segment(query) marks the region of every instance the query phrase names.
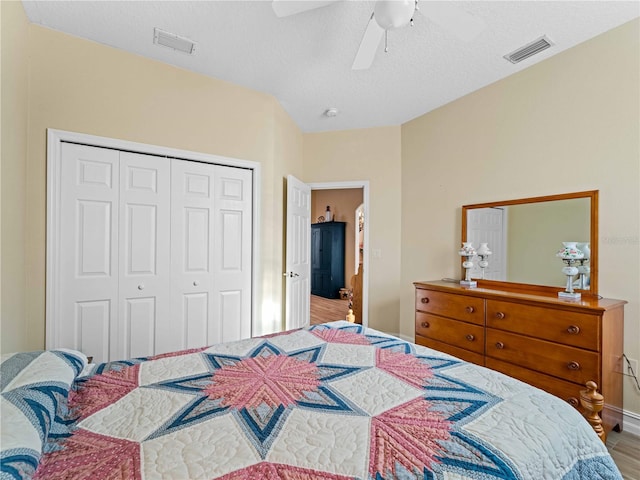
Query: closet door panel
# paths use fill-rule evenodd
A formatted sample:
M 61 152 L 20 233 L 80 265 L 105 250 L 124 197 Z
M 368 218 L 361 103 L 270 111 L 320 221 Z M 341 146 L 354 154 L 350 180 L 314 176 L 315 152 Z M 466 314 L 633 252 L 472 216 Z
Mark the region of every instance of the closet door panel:
M 171 187 L 172 191 L 171 220 L 171 314 L 172 322 L 175 326 L 174 333 L 169 339 L 173 350 L 201 347 L 208 344 L 209 331 L 214 321 L 214 312 L 211 306 L 213 283 L 213 258 L 212 251 L 214 203 L 213 193 L 214 181 L 214 169 L 212 165 L 173 159 L 171 165 Z
M 202 346 L 206 343 L 209 315 L 209 292 L 199 293 L 185 294 L 182 301 L 185 310 L 183 316 L 185 323 L 185 348 L 194 348 L 197 346 Z
M 119 211 L 118 206 L 119 184 L 119 152 L 108 149 L 65 143 L 61 143 L 62 159 L 60 166 L 60 182 L 59 245 L 63 246 L 58 251 L 60 268 L 56 280 L 58 286 L 59 314 L 55 330 L 56 346 L 76 349 L 94 357 L 96 361 L 107 361 L 116 342 L 115 329 L 111 328 L 117 321 Z
M 118 331 L 119 347 L 118 358 L 147 356 L 168 351 L 164 343 L 165 330 L 171 330 L 169 297 L 170 279 L 170 165 L 168 159 L 156 156 L 122 152 L 120 156 L 120 244 L 119 269 L 120 293 Z
M 185 232 L 184 239 L 185 262 L 184 267 L 185 272 L 198 273 L 205 273 L 209 271 L 209 259 L 210 253 L 209 249 L 210 237 L 210 219 L 211 209 L 209 205 L 203 208 L 191 208 L 187 207 L 183 209 L 184 221 L 184 228 Z
M 215 165 L 215 185 L 214 189 L 215 207 L 215 233 L 213 237 L 214 251 L 213 271 L 214 277 L 213 300 L 215 311 L 215 323 L 210 330 L 209 343 L 224 342 L 251 337 L 251 284 L 252 252 L 251 245 L 252 229 L 252 174 L 249 170 Z
M 225 342 L 237 340 L 243 338 L 243 324 L 242 320 L 243 308 L 243 292 L 240 290 L 225 290 L 218 293 L 218 304 L 219 318 L 223 320 L 218 323 L 215 332 L 220 342 Z M 216 341 L 210 343 L 216 343 Z
M 151 355 L 155 353 L 156 309 L 156 297 L 144 297 L 142 298 L 129 298 L 125 300 L 125 312 L 124 327 L 126 332 L 125 336 L 127 343 L 124 347 L 125 351 L 125 358 L 142 357 Z
M 74 326 L 71 332 L 75 332 L 77 345 L 76 349 L 88 354 L 98 361 L 105 361 L 109 359 L 109 348 L 110 324 L 112 315 L 111 300 L 98 300 L 94 301 L 75 302 L 76 309 L 74 319 Z

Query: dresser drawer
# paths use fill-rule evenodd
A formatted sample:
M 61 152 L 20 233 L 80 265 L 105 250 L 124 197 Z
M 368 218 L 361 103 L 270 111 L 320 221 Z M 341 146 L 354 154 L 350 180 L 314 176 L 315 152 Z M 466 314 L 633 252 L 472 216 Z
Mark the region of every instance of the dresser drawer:
M 435 340 L 419 335 L 415 335 L 415 343 L 453 356 L 465 361 L 483 366 L 485 359 L 483 355 Z
M 583 385 L 588 381 L 600 378 L 600 370 L 599 355 L 594 352 L 531 338 L 503 331 L 487 328 L 486 333 L 486 355 L 500 360 Z
M 516 303 L 492 300 L 487 300 L 486 308 L 487 314 L 486 321 L 488 327 L 504 330 L 577 347 L 586 348 L 598 352 L 600 348 L 599 323 L 599 317 L 595 315 L 526 305 Z
M 563 380 L 541 373 L 491 358 L 486 358 L 486 365 L 487 367 L 515 378 L 545 391 L 566 401 L 579 410 L 579 392 L 586 387 L 574 383 Z
M 416 334 L 434 339 L 461 348 L 473 351 L 477 353 L 484 354 L 484 328 L 477 325 L 428 314 L 420 312 L 416 312 Z
M 484 325 L 484 299 L 480 298 L 446 293 L 421 289 L 416 289 L 416 310 L 426 312 L 481 325 Z

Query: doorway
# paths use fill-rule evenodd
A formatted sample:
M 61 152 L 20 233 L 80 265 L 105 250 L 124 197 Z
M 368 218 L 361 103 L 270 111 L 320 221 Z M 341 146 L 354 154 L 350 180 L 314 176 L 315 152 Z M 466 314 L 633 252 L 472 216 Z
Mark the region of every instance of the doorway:
M 331 221 L 344 223 L 343 285 L 340 286 L 340 290 L 329 298 L 318 296 L 312 294 L 310 299 L 311 311 L 311 323 L 318 322 L 323 318 L 327 321 L 345 319 L 350 306 L 356 315 L 356 322 L 366 326 L 368 322 L 368 252 L 368 229 L 366 223 L 368 204 L 368 182 L 335 182 L 331 183 L 316 183 L 308 184 L 311 188 L 311 224 L 325 223 L 327 206 L 331 213 Z

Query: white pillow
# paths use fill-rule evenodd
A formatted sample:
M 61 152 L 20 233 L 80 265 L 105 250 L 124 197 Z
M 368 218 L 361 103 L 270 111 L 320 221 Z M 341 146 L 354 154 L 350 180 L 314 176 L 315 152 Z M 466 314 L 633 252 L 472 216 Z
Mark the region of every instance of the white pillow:
M 74 350 L 58 349 L 58 350 L 27 352 L 3 355 L 0 359 L 0 477 L 5 478 L 27 479 L 31 478 L 37 467 L 44 445 L 49 437 L 66 436 L 68 432 L 65 422 L 61 421 L 66 416 L 68 394 L 75 379 L 87 364 L 87 357 L 82 353 Z

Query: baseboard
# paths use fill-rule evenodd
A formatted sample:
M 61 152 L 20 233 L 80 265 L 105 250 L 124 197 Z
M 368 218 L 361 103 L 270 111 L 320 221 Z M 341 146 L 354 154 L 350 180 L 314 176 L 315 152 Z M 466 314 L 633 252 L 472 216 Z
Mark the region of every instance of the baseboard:
M 391 335 L 402 340 L 410 343 L 414 343 L 414 338 L 412 337 L 395 332 L 388 332 L 386 331 L 382 333 L 385 333 Z
M 623 431 L 632 434 L 636 436 L 640 436 L 640 414 L 623 409 Z
M 393 334 L 397 337 L 407 342 L 412 343 L 414 342 L 414 338 L 406 335 L 401 334 L 397 333 L 399 334 Z

